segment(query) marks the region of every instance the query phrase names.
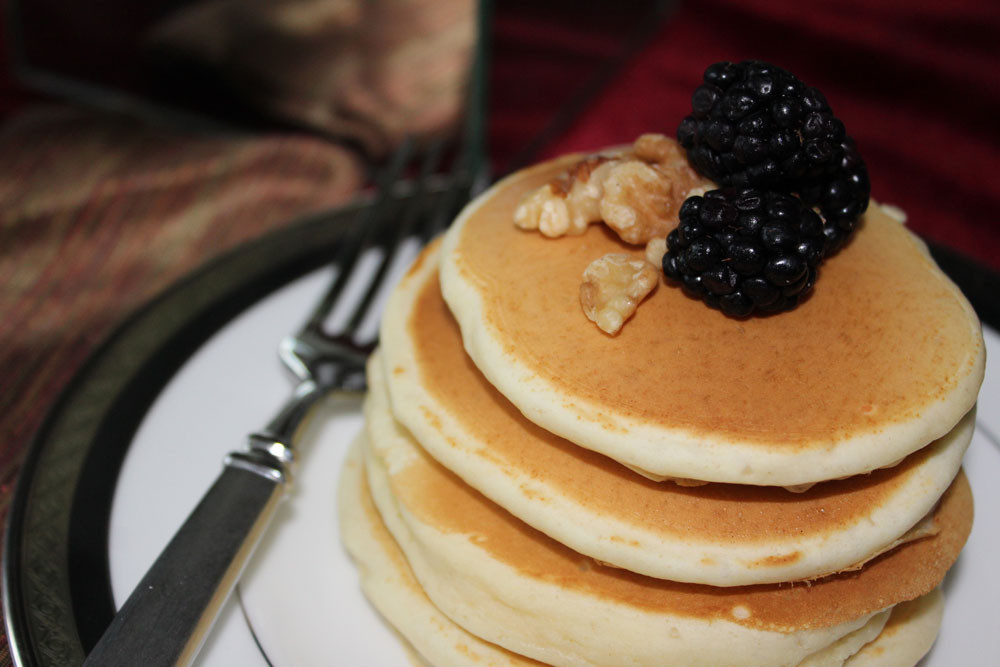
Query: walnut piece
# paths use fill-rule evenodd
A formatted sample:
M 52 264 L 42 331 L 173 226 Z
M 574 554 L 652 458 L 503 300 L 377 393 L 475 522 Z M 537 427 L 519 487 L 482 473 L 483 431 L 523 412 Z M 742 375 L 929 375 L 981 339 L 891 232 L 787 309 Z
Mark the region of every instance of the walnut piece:
M 653 238 L 646 243 L 645 254 L 646 261 L 655 267 L 662 267 L 663 258 L 667 251 L 666 238 Z
M 605 332 L 613 336 L 620 330 L 626 320 L 633 315 L 641 301 L 651 292 L 658 282 L 659 271 L 645 260 L 634 258 L 626 254 L 610 253 L 590 263 L 583 273 L 583 282 L 580 287 L 580 301 L 586 316 Z
M 641 244 L 654 237 L 664 236 L 679 223 L 675 215 L 680 206 L 672 203 L 674 189 L 672 183 L 665 178 L 658 169 L 639 160 L 625 160 L 615 165 L 604 183 L 604 196 L 600 202 L 601 217 L 626 243 Z
M 590 223 L 600 221 L 600 200 L 603 193 L 602 183 L 611 164 L 607 157 L 593 156 L 578 163 L 567 173 L 531 193 L 523 200 L 515 211 L 515 224 L 520 228 L 528 230 L 538 229 L 543 235 L 550 237 L 582 234 Z
M 712 186 L 711 182 L 698 175 L 690 166 L 684 153 L 677 142 L 661 134 L 643 134 L 633 144 L 634 158 L 622 164 L 610 174 L 604 185 L 606 193 L 600 204 L 603 220 L 627 243 L 644 244 L 654 238 L 665 237 L 678 223 L 678 215 L 680 207 L 693 190 L 702 190 Z
M 565 174 L 527 195 L 515 212 L 515 224 L 522 229 L 537 229 L 549 237 L 583 234 L 589 224 L 604 220 L 626 243 L 643 244 L 654 238 L 663 237 L 678 224 L 677 214 L 681 205 L 690 192 L 711 187 L 711 183 L 694 172 L 677 142 L 661 134 L 647 134 L 639 137 L 630 150 L 611 156 L 591 156 L 581 161 Z
M 665 135 L 657 133 L 646 133 L 637 138 L 633 144 L 633 151 L 636 157 L 647 162 L 667 164 L 668 163 L 679 163 L 686 160 L 685 155 L 677 141 L 671 139 Z

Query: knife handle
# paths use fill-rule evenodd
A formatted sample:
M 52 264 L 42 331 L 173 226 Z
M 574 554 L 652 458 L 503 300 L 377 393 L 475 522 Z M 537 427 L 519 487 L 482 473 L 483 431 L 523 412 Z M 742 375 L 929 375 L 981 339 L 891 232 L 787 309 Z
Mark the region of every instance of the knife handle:
M 252 454 L 237 453 L 228 456 L 225 468 L 126 601 L 84 663 L 85 667 L 137 665 L 151 666 L 186 665 L 191 663 L 222 605 L 228 597 L 282 497 L 287 478 L 282 464 L 270 468 Z

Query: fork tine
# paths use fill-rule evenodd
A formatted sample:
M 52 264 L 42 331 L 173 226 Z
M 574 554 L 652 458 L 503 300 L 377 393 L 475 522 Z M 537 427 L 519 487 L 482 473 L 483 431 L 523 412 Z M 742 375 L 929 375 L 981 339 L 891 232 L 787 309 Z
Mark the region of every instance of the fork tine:
M 383 283 L 386 274 L 400 248 L 401 242 L 410 236 L 417 221 L 421 219 L 427 207 L 428 182 L 436 172 L 441 160 L 446 141 L 441 139 L 434 141 L 425 154 L 414 189 L 406 205 L 402 220 L 398 223 L 391 226 L 388 242 L 384 246 L 386 250 L 377 269 L 369 281 L 365 294 L 354 305 L 353 310 L 343 329 L 348 332 L 357 330 Z
M 346 237 L 339 245 L 332 262 L 337 268 L 337 275 L 313 309 L 300 331 L 321 330 L 324 321 L 347 282 L 358 259 L 378 228 L 377 222 L 383 217 L 393 198 L 392 193 L 394 187 L 405 167 L 413 150 L 413 140 L 409 137 L 401 143 L 377 178 L 376 192 L 372 204 L 366 207 L 358 224 L 352 225 Z

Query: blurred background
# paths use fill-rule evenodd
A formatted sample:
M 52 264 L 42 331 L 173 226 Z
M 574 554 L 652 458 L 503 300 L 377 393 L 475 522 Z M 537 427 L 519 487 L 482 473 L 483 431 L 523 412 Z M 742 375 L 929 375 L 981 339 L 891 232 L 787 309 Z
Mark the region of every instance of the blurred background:
M 1000 104 L 1000 5 L 989 0 L 958 0 L 944 4 L 925 0 L 833 0 L 816 7 L 793 0 L 617 1 L 489 2 L 490 151 L 498 174 L 540 155 L 566 150 L 588 150 L 630 140 L 643 130 L 673 133 L 706 64 L 722 59 L 762 58 L 786 67 L 823 90 L 860 145 L 872 173 L 876 198 L 932 208 L 911 220 L 916 229 L 989 263 L 996 260 L 998 247 L 985 211 L 995 209 L 990 186 L 999 165 L 996 113 Z M 466 67 L 476 29 L 474 0 L 116 0 L 8 0 L 2 36 L 6 55 L 0 111 L 7 120 L 46 102 L 69 103 L 81 112 L 80 125 L 106 119 L 109 110 L 156 123 L 169 130 L 233 131 L 254 135 L 295 135 L 335 142 L 376 160 L 405 134 L 437 133 L 451 121 L 463 96 Z M 959 213 L 968 223 L 940 231 L 924 219 Z
M 0 35 L 0 416 L 0 513 L 4 513 L 24 451 L 51 404 L 99 342 L 141 304 L 211 258 L 311 213 L 343 205 L 362 192 L 376 164 L 406 135 L 430 138 L 451 131 L 464 105 L 479 6 L 468 0 L 6 0 Z M 874 199 L 904 208 L 911 228 L 933 243 L 942 260 L 969 277 L 962 287 L 976 291 L 983 318 L 996 323 L 1000 256 L 1000 4 L 992 0 L 829 0 L 689 1 L 506 0 L 486 5 L 487 105 L 485 120 L 492 173 L 497 176 L 546 156 L 630 142 L 643 131 L 673 134 L 707 65 L 718 60 L 764 59 L 784 67 L 823 91 L 867 160 Z
M 365 166 L 383 156 L 403 135 L 433 135 L 447 130 L 462 105 L 468 61 L 476 34 L 475 0 L 115 0 L 6 0 L 0 92 L 0 203 L 5 247 L 10 240 L 10 219 L 102 182 L 108 170 L 134 177 L 163 166 L 192 168 L 209 157 L 231 155 L 233 145 L 296 143 L 332 161 L 330 173 L 316 174 L 316 206 L 349 197 L 364 179 Z M 989 0 L 958 0 L 945 4 L 921 0 L 835 0 L 815 6 L 793 0 L 680 0 L 548 1 L 509 0 L 488 4 L 489 150 L 496 175 L 546 155 L 628 142 L 644 130 L 673 134 L 707 63 L 756 57 L 782 65 L 823 90 L 859 145 L 872 173 L 874 198 L 903 206 L 915 230 L 982 263 L 998 266 L 1000 253 L 996 221 L 1000 94 L 1000 5 Z

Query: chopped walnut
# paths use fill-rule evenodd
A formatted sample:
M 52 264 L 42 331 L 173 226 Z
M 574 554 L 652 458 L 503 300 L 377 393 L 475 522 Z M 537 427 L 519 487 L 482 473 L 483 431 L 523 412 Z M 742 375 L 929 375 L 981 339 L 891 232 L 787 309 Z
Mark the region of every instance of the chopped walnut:
M 659 272 L 643 259 L 637 259 L 625 254 L 609 253 L 589 264 L 583 273 L 583 282 L 580 287 L 580 301 L 586 316 L 605 332 L 614 335 L 620 330 L 626 319 L 633 315 L 639 304 L 653 289 L 657 284 Z
M 643 244 L 653 238 L 663 237 L 678 224 L 677 212 L 690 191 L 712 185 L 692 170 L 678 144 L 664 135 L 646 134 L 637 139 L 631 150 L 609 157 L 593 156 L 581 161 L 565 174 L 528 195 L 515 212 L 515 223 L 519 228 L 540 230 L 544 235 L 553 237 L 584 232 L 589 224 L 603 220 L 627 243 Z
M 645 254 L 646 261 L 655 267 L 662 267 L 663 257 L 667 251 L 666 238 L 653 238 L 646 243 Z
M 536 229 L 540 230 L 544 236 L 556 237 L 569 233 L 571 228 L 571 219 L 566 198 L 555 196 L 550 186 L 544 186 L 532 193 L 521 202 L 515 212 L 515 224 L 520 228 L 529 230 Z M 586 227 L 586 222 L 581 229 L 574 228 L 574 232 L 580 234 Z
M 646 133 L 636 139 L 633 145 L 633 151 L 636 157 L 647 162 L 658 163 L 677 163 L 685 161 L 686 157 L 679 144 L 665 135 L 656 133 Z
M 677 142 L 661 134 L 644 134 L 634 142 L 633 151 L 637 159 L 632 165 L 626 164 L 613 172 L 605 183 L 606 195 L 600 204 L 604 220 L 627 243 L 642 244 L 658 237 L 663 237 L 678 224 L 678 212 L 685 199 L 695 190 L 702 190 L 713 185 L 693 170 Z
M 529 194 L 515 210 L 515 224 L 520 228 L 530 230 L 537 229 L 544 235 L 550 237 L 582 234 L 590 223 L 601 220 L 599 205 L 603 190 L 602 183 L 611 164 L 607 157 L 593 156 L 578 163 L 567 173 Z
M 625 242 L 641 245 L 653 237 L 664 236 L 679 223 L 675 216 L 680 205 L 672 203 L 674 189 L 672 183 L 663 177 L 659 170 L 639 160 L 626 160 L 615 165 L 604 183 L 605 193 L 600 202 L 601 217 Z

